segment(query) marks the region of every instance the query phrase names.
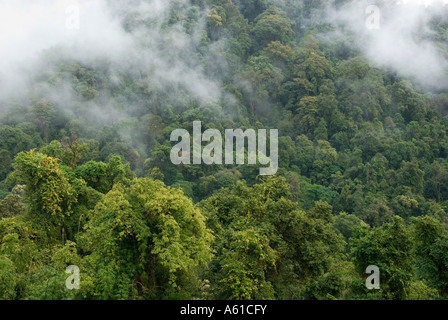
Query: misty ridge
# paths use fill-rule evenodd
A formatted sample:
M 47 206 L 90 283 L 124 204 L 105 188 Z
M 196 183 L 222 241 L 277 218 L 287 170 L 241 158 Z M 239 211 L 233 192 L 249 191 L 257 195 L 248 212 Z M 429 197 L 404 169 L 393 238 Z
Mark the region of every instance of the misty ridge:
M 209 9 L 191 9 L 189 1 L 135 0 L 125 2 L 100 0 L 80 2 L 67 0 L 61 1 L 12 1 L 4 0 L 0 2 L 1 53 L 0 71 L 2 110 L 7 108 L 4 100 L 12 95 L 23 97 L 31 88 L 36 80 L 33 76 L 44 69 L 50 74 L 60 60 L 73 60 L 96 69 L 101 69 L 110 76 L 109 90 L 100 92 L 97 100 L 86 109 L 96 120 L 115 119 L 120 118 L 120 113 L 133 108 L 133 105 L 121 105 L 111 97 L 110 88 L 121 86 L 124 76 L 140 79 L 145 86 L 156 85 L 171 91 L 173 103 L 176 104 L 176 96 L 185 92 L 203 105 L 209 103 L 215 106 L 219 102 L 231 105 L 236 103 L 235 98 L 223 86 L 242 65 L 238 58 L 225 56 L 231 45 L 225 37 L 207 46 L 203 41 Z M 373 65 L 388 69 L 426 89 L 442 90 L 447 87 L 448 71 L 447 57 L 441 49 L 447 49 L 446 38 L 436 37 L 433 22 L 447 16 L 447 7 L 443 1 L 422 2 L 416 1 L 380 1 L 376 3 L 381 10 L 380 30 L 369 30 L 365 27 L 366 15 L 365 10 L 371 1 L 330 1 L 304 18 L 303 8 L 306 1 L 275 0 L 275 4 L 280 8 L 292 5 L 297 11 L 288 10 L 289 18 L 296 23 L 297 30 L 304 30 L 321 25 L 332 25 L 331 31 L 325 30 L 319 34 L 324 41 L 333 42 L 348 34 L 352 36 L 353 42 L 342 44 L 365 55 Z M 50 86 L 41 77 L 39 87 L 67 111 L 74 111 L 77 92 L 68 82 Z M 69 14 L 66 9 L 74 5 L 80 8 L 80 29 L 70 30 L 66 25 Z M 184 20 L 167 27 L 166 22 L 173 7 L 181 8 Z
M 48 103 L 57 111 L 60 125 L 67 121 L 71 123 L 72 133 L 85 137 L 96 137 L 105 125 L 110 126 L 122 142 L 133 146 L 142 159 L 149 156 L 147 132 L 141 128 L 161 122 L 159 115 L 163 114 L 166 121 L 175 123 L 180 111 L 190 123 L 201 119 L 212 128 L 230 128 L 235 121 L 251 126 L 250 113 L 254 113 L 265 123 L 269 123 L 272 111 L 280 117 L 282 106 L 268 90 L 256 90 L 257 76 L 247 69 L 247 63 L 255 66 L 258 60 L 248 57 L 256 48 L 251 41 L 252 34 L 228 29 L 216 31 L 209 26 L 214 14 L 213 8 L 202 1 L 156 0 L 134 0 L 124 3 L 112 0 L 72 1 L 14 1 L 2 0 L 0 4 L 0 27 L 3 31 L 0 43 L 2 57 L 0 64 L 0 109 L 12 123 L 19 123 L 25 118 L 32 120 L 30 106 Z M 447 6 L 442 2 L 433 1 L 429 6 L 418 2 L 378 1 L 380 27 L 376 30 L 366 29 L 368 1 L 322 1 L 309 6 L 307 1 L 277 1 L 260 1 L 266 9 L 273 3 L 292 24 L 291 39 L 296 41 L 311 32 L 323 48 L 334 48 L 332 54 L 362 56 L 371 64 L 395 76 L 411 81 L 415 87 L 439 93 L 447 88 L 447 46 L 446 35 L 436 33 L 437 27 L 447 15 Z M 274 71 L 271 81 L 273 86 L 284 80 L 280 70 L 287 70 L 285 65 L 279 65 Z M 256 17 L 249 16 L 247 20 L 238 21 L 242 30 L 258 23 Z M 246 7 L 245 2 L 236 2 L 244 10 L 262 11 L 256 7 Z M 173 128 L 168 126 L 160 129 L 165 138 Z M 130 84 L 137 90 L 137 94 L 129 90 Z M 356 84 L 357 79 L 346 79 Z M 372 106 L 362 105 L 366 110 Z M 156 142 L 149 138 L 150 145 Z
M 192 121 L 201 120 L 211 128 L 231 128 L 234 122 L 242 123 L 247 127 L 252 126 L 251 112 L 265 124 L 272 122 L 272 113 L 281 116 L 283 106 L 287 101 L 276 101 L 275 93 L 269 93 L 269 89 L 257 90 L 256 83 L 261 80 L 247 68 L 247 64 L 255 66 L 258 60 L 249 57 L 257 47 L 253 42 L 251 33 L 239 33 L 258 23 L 256 16 L 232 23 L 239 26 L 217 31 L 209 26 L 215 14 L 214 9 L 203 1 L 157 0 L 135 0 L 124 2 L 109 0 L 73 1 L 14 1 L 2 0 L 0 4 L 0 28 L 3 32 L 0 41 L 2 56 L 0 63 L 0 112 L 7 115 L 2 119 L 17 124 L 27 119 L 33 121 L 32 105 L 49 104 L 57 113 L 58 123 L 50 130 L 57 130 L 68 121 L 71 133 L 83 137 L 96 137 L 109 127 L 121 142 L 135 147 L 133 152 L 140 160 L 148 157 L 153 144 L 158 144 L 153 131 L 141 128 L 161 124 L 160 114 L 164 115 L 164 122 L 177 122 L 180 111 L 191 126 Z M 332 48 L 333 54 L 364 57 L 371 64 L 395 76 L 408 80 L 418 89 L 435 93 L 444 92 L 448 85 L 447 34 L 436 33 L 438 24 L 443 24 L 447 15 L 447 6 L 441 1 L 425 5 L 417 1 L 379 1 L 375 4 L 380 10 L 379 30 L 368 30 L 366 25 L 368 1 L 319 1 L 310 6 L 307 1 L 276 0 L 256 2 L 251 7 L 244 1 L 234 1 L 244 10 L 260 13 L 272 3 L 291 24 L 291 39 L 296 40 L 313 33 L 322 48 Z M 270 80 L 274 89 L 283 79 L 282 70 L 288 71 L 286 65 L 277 65 Z M 162 126 L 157 135 L 167 136 L 174 128 Z M 137 94 L 129 90 L 129 84 L 136 90 Z M 346 79 L 356 84 L 358 79 Z M 367 110 L 372 106 L 362 105 Z
M 188 93 L 201 100 L 212 100 L 218 97 L 219 87 L 201 71 L 196 51 L 201 39 L 202 22 L 198 14 L 191 29 L 194 35 L 187 38 L 182 26 L 175 26 L 166 31 L 162 31 L 162 23 L 169 13 L 170 1 L 134 1 L 124 6 L 118 2 L 100 0 L 78 3 L 80 10 L 80 29 L 71 31 L 66 27 L 67 9 L 74 1 L 61 1 L 49 3 L 44 1 L 2 1 L 2 27 L 6 36 L 2 41 L 2 70 L 1 75 L 3 90 L 2 96 L 13 94 L 21 95 L 29 90 L 35 74 L 44 69 L 50 74 L 61 60 L 71 60 L 105 71 L 110 79 L 109 88 L 118 87 L 122 84 L 123 76 L 144 80 L 144 75 L 150 75 L 154 85 L 166 87 L 182 86 Z M 68 83 L 62 82 L 50 86 L 46 83 L 40 83 L 40 90 L 45 90 L 59 105 L 64 104 L 65 110 L 73 110 L 75 106 L 70 106 L 78 92 Z M 117 103 L 111 100 L 110 92 L 104 91 L 98 94 L 98 103 L 88 107 L 95 119 L 116 118 L 120 111 L 112 106 Z M 132 109 L 132 105 L 125 105 L 125 109 Z M 147 29 L 146 24 L 152 26 Z

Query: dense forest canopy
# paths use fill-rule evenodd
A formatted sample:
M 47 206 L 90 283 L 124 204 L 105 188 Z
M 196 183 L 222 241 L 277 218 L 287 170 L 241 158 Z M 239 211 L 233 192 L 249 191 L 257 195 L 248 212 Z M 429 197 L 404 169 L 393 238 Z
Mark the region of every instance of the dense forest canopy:
M 67 0 L 57 5 L 36 1 L 32 5 L 23 1 L 0 1 L 1 52 L 0 79 L 0 299 L 446 299 L 448 291 L 448 7 L 443 0 L 426 7 L 416 1 L 375 1 L 380 11 L 379 29 L 366 28 L 368 1 L 272 0 L 157 0 L 97 1 L 80 4 L 79 25 L 65 25 Z M 190 132 L 194 121 L 201 121 L 203 129 L 279 129 L 279 166 L 276 176 L 260 177 L 258 165 L 174 165 L 170 160 L 172 130 L 183 128 Z M 377 265 L 381 272 L 380 290 L 367 290 L 365 283 L 367 266 Z M 80 290 L 67 290 L 65 269 L 71 264 L 80 268 Z M 65 19 L 50 19 L 60 12 Z

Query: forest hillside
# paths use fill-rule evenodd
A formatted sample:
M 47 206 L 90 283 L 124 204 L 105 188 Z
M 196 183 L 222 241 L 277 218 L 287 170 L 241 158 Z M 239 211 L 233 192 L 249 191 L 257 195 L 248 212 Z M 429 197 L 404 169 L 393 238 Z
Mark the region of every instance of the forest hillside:
M 0 2 L 0 12 L 9 12 L 11 17 L 0 15 L 0 27 L 12 35 L 0 41 L 0 243 L 0 299 L 12 300 L 195 299 L 290 300 L 363 299 L 447 299 L 448 287 L 448 6 L 441 0 L 427 6 L 409 1 L 378 1 L 369 10 L 367 1 L 279 0 L 157 0 L 97 1 L 81 4 L 79 26 L 45 16 L 46 3 Z M 202 130 L 215 129 L 222 133 L 229 129 L 278 130 L 278 169 L 274 175 L 260 175 L 260 163 L 249 164 L 247 149 L 243 163 L 172 163 L 172 132 L 181 128 L 192 134 L 194 121 L 202 123 Z M 20 45 L 21 29 L 13 27 L 15 12 L 35 13 L 38 28 Z M 379 289 L 366 289 L 367 267 L 377 266 L 381 274 Z M 72 266 L 79 275 L 79 286 L 68 290 L 66 267 Z

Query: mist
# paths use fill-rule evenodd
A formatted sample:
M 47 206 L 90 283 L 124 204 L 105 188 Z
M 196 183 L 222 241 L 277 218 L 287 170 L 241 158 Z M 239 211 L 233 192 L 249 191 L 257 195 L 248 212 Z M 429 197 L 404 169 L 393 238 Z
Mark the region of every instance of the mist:
M 99 0 L 77 1 L 69 0 L 53 1 L 0 0 L 0 49 L 1 55 L 0 66 L 0 109 L 4 109 L 1 100 L 22 97 L 30 88 L 31 79 L 40 73 L 55 70 L 57 63 L 51 62 L 52 53 L 60 61 L 66 59 L 92 66 L 106 68 L 113 85 L 120 86 L 123 79 L 123 73 L 135 79 L 146 81 L 149 77 L 152 84 L 161 87 L 178 87 L 202 104 L 216 103 L 223 95 L 219 81 L 204 72 L 203 64 L 196 53 L 205 29 L 204 12 L 199 12 L 188 36 L 182 23 L 176 24 L 167 30 L 162 23 L 169 15 L 173 1 L 152 0 L 127 2 Z M 100 93 L 99 104 L 91 101 L 88 110 L 98 120 L 114 121 L 134 106 L 127 106 L 120 111 L 113 107 L 117 102 L 105 92 Z M 57 89 L 42 82 L 40 89 L 49 97 L 67 111 L 73 110 L 75 91 L 66 83 L 61 83 Z M 172 96 L 174 103 L 180 97 Z M 186 7 L 190 4 L 186 1 L 182 3 Z
M 220 76 L 231 73 L 223 55 L 228 45 L 223 39 L 213 43 L 202 52 L 205 59 L 198 56 L 206 30 L 206 12 L 187 12 L 189 1 L 135 0 L 123 2 L 108 0 L 50 0 L 0 0 L 0 88 L 0 110 L 4 110 L 8 99 L 26 97 L 36 76 L 44 72 L 56 72 L 57 62 L 51 61 L 51 57 L 58 56 L 58 60 L 69 59 L 106 70 L 112 85 L 119 87 L 123 82 L 123 73 L 148 85 L 157 86 L 172 94 L 170 98 L 174 105 L 182 104 L 184 93 L 204 106 L 216 106 L 221 99 L 234 104 L 234 97 L 223 90 Z M 374 30 L 366 29 L 366 20 L 370 14 L 365 10 L 372 2 L 364 1 L 333 1 L 328 3 L 325 10 L 319 10 L 306 21 L 301 21 L 302 16 L 295 16 L 296 23 L 317 25 L 328 23 L 334 26 L 333 32 L 324 34 L 321 38 L 341 39 L 348 34 L 355 37 L 357 46 L 373 65 L 390 70 L 426 89 L 442 90 L 448 87 L 448 61 L 439 48 L 447 45 L 442 39 L 434 39 L 431 23 L 437 17 L 447 13 L 446 1 L 377 1 L 380 12 L 379 28 Z M 112 122 L 126 116 L 127 110 L 132 110 L 135 106 L 118 104 L 137 102 L 110 96 L 110 92 L 100 92 L 100 98 L 89 102 L 82 112 L 88 111 L 91 115 L 88 119 Z M 75 101 L 76 91 L 67 83 L 60 83 L 57 88 L 44 82 L 39 87 L 43 96 L 49 97 L 61 108 L 71 113 L 76 109 Z M 187 27 L 182 20 L 167 29 L 163 24 L 170 16 L 170 7 L 175 6 L 185 6 L 185 14 L 193 17 L 193 24 Z M 274 0 L 278 7 L 290 3 L 286 0 Z M 301 11 L 304 3 L 296 2 L 297 12 Z
M 357 41 L 362 54 L 366 56 L 373 65 L 396 72 L 399 76 L 411 80 L 417 85 L 428 90 L 442 90 L 448 88 L 448 57 L 444 56 L 440 48 L 447 45 L 446 40 L 435 38 L 435 33 L 432 24 L 435 19 L 446 16 L 448 12 L 447 1 L 349 1 L 335 6 L 336 1 L 327 6 L 325 21 L 337 27 L 328 37 L 337 38 L 347 33 L 353 35 Z M 376 5 L 379 10 L 376 17 L 371 9 L 366 10 L 372 4 Z M 368 23 L 376 24 L 375 28 L 367 28 Z

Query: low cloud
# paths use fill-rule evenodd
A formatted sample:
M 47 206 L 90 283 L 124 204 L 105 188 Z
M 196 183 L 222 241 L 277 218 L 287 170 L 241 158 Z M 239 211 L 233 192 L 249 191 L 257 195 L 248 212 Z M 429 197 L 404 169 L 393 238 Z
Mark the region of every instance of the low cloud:
M 428 89 L 440 90 L 448 87 L 448 64 L 447 59 L 440 47 L 443 43 L 434 39 L 435 33 L 431 26 L 432 20 L 448 12 L 448 7 L 444 4 L 448 1 L 378 1 L 374 3 L 379 10 L 379 15 L 378 28 L 370 29 L 366 26 L 366 22 L 370 15 L 374 14 L 374 11 L 366 11 L 369 5 L 372 5 L 372 1 L 349 1 L 339 6 L 328 5 L 326 20 L 332 24 L 348 31 L 356 37 L 362 52 L 375 65 L 393 70 L 403 77 L 407 78 Z M 334 36 L 338 36 L 338 32 L 334 32 Z
M 101 0 L 87 0 L 83 1 L 65 0 L 36 0 L 32 1 L 22 0 L 0 0 L 0 49 L 2 53 L 0 63 L 0 84 L 2 88 L 0 99 L 11 96 L 11 94 L 21 95 L 29 89 L 29 77 L 36 73 L 46 71 L 53 66 L 46 65 L 45 54 L 49 50 L 59 50 L 58 54 L 70 59 L 95 66 L 96 61 L 106 62 L 132 75 L 150 74 L 152 81 L 161 86 L 179 86 L 191 96 L 205 103 L 219 99 L 222 95 L 219 81 L 210 77 L 205 73 L 197 52 L 205 27 L 205 12 L 198 12 L 191 33 L 186 35 L 182 21 L 168 29 L 162 24 L 169 15 L 174 1 L 150 0 L 113 1 Z M 62 101 L 71 101 L 70 90 L 66 89 L 50 93 L 54 99 Z M 111 74 L 112 81 L 120 81 L 119 75 Z M 79 12 L 79 27 L 73 22 Z M 187 0 L 183 6 L 189 5 Z

